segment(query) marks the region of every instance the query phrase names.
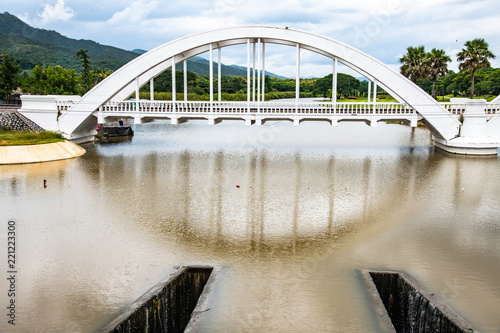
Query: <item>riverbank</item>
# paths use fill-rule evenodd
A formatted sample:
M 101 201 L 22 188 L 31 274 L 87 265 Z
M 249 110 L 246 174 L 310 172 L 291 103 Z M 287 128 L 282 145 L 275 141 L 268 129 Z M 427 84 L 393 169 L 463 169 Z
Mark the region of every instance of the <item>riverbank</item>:
M 86 150 L 72 142 L 68 141 L 51 143 L 44 144 L 12 146 L 0 146 L 0 165 L 11 164 L 20 164 L 35 163 L 53 161 L 73 158 L 81 156 L 86 152 Z

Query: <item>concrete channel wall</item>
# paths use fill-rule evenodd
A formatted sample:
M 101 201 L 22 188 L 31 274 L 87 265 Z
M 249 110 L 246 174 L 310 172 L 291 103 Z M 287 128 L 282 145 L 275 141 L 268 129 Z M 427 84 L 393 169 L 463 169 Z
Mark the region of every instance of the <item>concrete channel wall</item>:
M 161 282 L 150 290 L 140 298 L 129 306 L 110 324 L 103 328 L 102 332 L 118 333 L 133 332 L 157 333 L 172 332 L 183 332 L 190 321 L 199 299 L 209 279 L 213 279 L 212 272 L 214 267 L 206 266 L 186 266 L 179 270 L 176 274 Z
M 420 283 L 405 273 L 401 272 L 373 272 L 363 271 L 362 273 L 375 302 L 376 311 L 379 315 L 381 320 L 381 325 L 386 332 L 431 333 L 439 332 L 444 333 L 470 333 L 474 332 L 471 326 L 445 303 L 434 294 L 424 290 Z

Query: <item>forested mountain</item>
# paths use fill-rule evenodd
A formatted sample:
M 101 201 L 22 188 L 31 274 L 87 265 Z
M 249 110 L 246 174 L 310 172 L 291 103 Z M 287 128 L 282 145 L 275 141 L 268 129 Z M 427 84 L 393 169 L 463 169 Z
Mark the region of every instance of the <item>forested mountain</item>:
M 209 60 L 197 56 L 192 58 L 188 60 L 188 70 L 195 73 L 200 76 L 209 76 Z M 222 64 L 221 68 L 222 76 L 238 76 L 247 77 L 247 68 L 242 66 L 232 65 L 226 65 Z M 215 78 L 217 77 L 218 71 L 218 63 L 214 61 L 213 69 Z M 265 72 L 267 76 L 279 78 L 286 78 L 269 72 Z M 182 70 L 182 65 L 178 64 L 177 67 L 178 70 Z
M 81 48 L 87 50 L 94 67 L 116 70 L 124 64 L 138 56 L 135 52 L 123 50 L 118 48 L 99 44 L 90 40 L 77 40 L 66 37 L 57 32 L 49 30 L 34 28 L 25 23 L 16 17 L 8 13 L 0 14 L 0 54 L 9 54 L 10 58 L 16 60 L 22 69 L 30 70 L 37 65 L 44 66 L 53 65 L 51 66 L 59 65 L 66 68 L 80 70 L 81 66 L 75 53 Z
M 4 12 L 0 17 L 0 54 L 7 54 L 20 65 L 22 70 L 30 70 L 37 66 L 54 66 L 59 65 L 68 69 L 75 69 L 78 73 L 81 72 L 81 65 L 76 55 L 77 51 L 81 49 L 87 50 L 93 67 L 115 70 L 146 51 L 138 49 L 128 51 L 115 47 L 103 45 L 90 40 L 79 40 L 66 37 L 55 31 L 35 28 L 30 26 L 15 16 Z M 188 60 L 188 70 L 202 76 L 209 75 L 209 60 L 199 57 Z M 222 75 L 241 76 L 246 77 L 247 73 L 246 67 L 233 65 L 229 66 L 222 64 Z M 217 76 L 218 64 L 214 61 L 214 75 Z M 272 73 L 265 73 L 272 77 L 281 77 Z M 178 65 L 177 69 L 182 71 L 182 65 Z

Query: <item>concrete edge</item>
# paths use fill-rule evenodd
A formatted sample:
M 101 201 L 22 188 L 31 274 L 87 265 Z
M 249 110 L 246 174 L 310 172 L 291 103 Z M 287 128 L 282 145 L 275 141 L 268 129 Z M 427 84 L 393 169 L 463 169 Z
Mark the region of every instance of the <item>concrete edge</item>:
M 403 271 L 401 272 L 396 272 L 392 271 L 388 273 L 396 273 L 405 280 L 423 297 L 430 303 L 431 303 L 446 317 L 452 322 L 459 327 L 469 332 L 476 332 L 468 322 L 457 312 L 446 303 L 436 294 L 425 289 L 424 285 L 407 273 Z
M 192 265 L 186 265 L 178 267 L 175 271 L 166 276 L 137 299 L 126 306 L 114 319 L 99 330 L 99 332 L 106 333 L 112 331 L 114 328 L 122 323 L 136 311 L 148 302 L 152 298 L 160 293 L 165 286 L 176 279 L 184 272 L 190 268 L 195 268 L 212 269 L 210 276 L 206 283 L 195 307 L 192 312 L 191 317 L 186 326 L 185 331 L 190 327 L 192 332 L 194 326 L 200 324 L 196 317 L 210 309 L 207 305 L 209 298 L 210 291 L 213 289 L 216 282 L 217 274 L 221 271 L 221 266 L 211 265 L 194 264 Z M 193 320 L 197 323 L 192 324 Z
M 26 164 L 46 162 L 55 161 L 80 157 L 86 153 L 85 149 L 70 141 L 65 141 L 63 142 L 50 143 L 44 144 L 12 146 L 0 146 L 0 165 Z
M 425 289 L 425 288 L 420 282 L 404 271 L 392 270 L 375 270 L 361 269 L 360 272 L 369 292 L 372 297 L 372 301 L 380 320 L 380 325 L 384 332 L 396 332 L 378 291 L 378 290 L 370 274 L 371 273 L 381 273 L 396 274 L 405 281 L 430 303 L 434 305 L 441 313 L 457 326 L 468 332 L 476 332 L 469 323 L 446 303 L 435 294 Z M 388 325 L 389 322 L 390 328 Z
M 376 286 L 372 279 L 370 274 L 370 270 L 364 269 L 357 270 L 358 271 L 362 279 L 367 291 L 370 296 L 372 307 L 378 319 L 379 323 L 379 328 L 382 332 L 389 333 L 396 333 L 394 326 L 380 296 Z
M 203 323 L 205 314 L 215 305 L 214 297 L 215 289 L 220 282 L 216 282 L 221 278 L 222 270 L 226 267 L 222 265 L 212 265 L 212 272 L 203 290 L 193 311 L 190 319 L 184 330 L 185 333 L 194 333 L 202 331 L 202 323 Z

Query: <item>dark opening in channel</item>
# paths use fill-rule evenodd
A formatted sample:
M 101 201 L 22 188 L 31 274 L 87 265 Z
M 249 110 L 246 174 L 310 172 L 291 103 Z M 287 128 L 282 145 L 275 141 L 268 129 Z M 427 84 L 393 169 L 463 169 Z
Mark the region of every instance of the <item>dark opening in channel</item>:
M 186 266 L 166 281 L 161 282 L 124 310 L 118 318 L 103 329 L 103 332 L 117 333 L 132 332 L 162 333 L 167 332 L 183 332 L 190 320 L 199 298 L 203 290 L 213 271 L 213 267 L 197 266 Z
M 447 305 L 433 294 L 425 291 L 416 280 L 403 273 L 391 272 L 368 272 L 375 285 L 396 332 L 401 333 L 437 333 L 452 332 L 469 333 L 474 331 L 470 325 Z

